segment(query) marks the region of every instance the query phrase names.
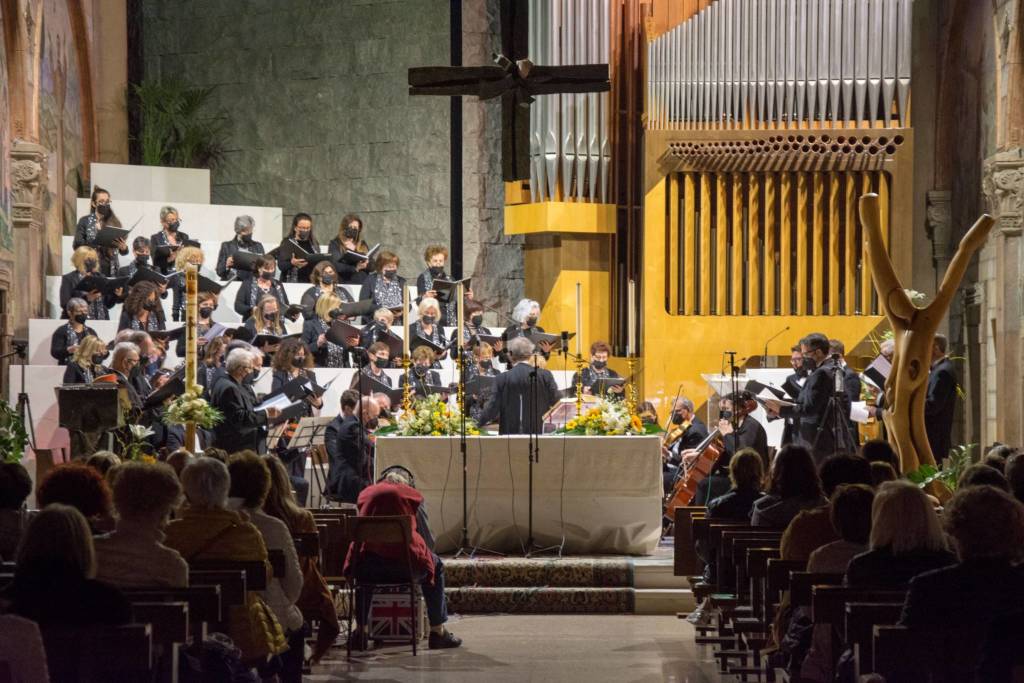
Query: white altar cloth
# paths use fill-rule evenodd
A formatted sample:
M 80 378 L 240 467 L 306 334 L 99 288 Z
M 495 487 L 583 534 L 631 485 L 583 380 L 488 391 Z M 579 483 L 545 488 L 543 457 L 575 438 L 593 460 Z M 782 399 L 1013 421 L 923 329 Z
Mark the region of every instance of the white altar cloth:
M 534 466 L 533 527 L 535 543 L 544 547 L 558 545 L 564 536 L 564 553 L 651 554 L 657 546 L 661 531 L 662 501 L 661 459 L 658 436 L 615 437 L 541 436 L 538 461 Z M 528 538 L 528 436 L 467 437 L 468 525 L 470 544 L 501 552 L 519 553 Z M 413 472 L 417 489 L 424 495 L 438 553 L 459 548 L 462 522 L 462 461 L 458 437 L 408 437 L 382 436 L 376 442 L 376 474 L 393 465 L 401 465 Z

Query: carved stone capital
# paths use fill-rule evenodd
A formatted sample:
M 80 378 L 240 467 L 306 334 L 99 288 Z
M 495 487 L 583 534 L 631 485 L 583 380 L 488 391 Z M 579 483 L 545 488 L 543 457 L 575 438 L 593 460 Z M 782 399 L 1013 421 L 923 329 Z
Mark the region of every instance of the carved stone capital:
M 985 160 L 983 168 L 982 188 L 989 211 L 999 223 L 999 228 L 1010 227 L 1014 224 L 1019 227 L 1021 214 L 1024 214 L 1024 150 L 1018 148 L 997 153 Z
M 37 144 L 16 139 L 11 149 L 11 163 L 12 225 L 15 229 L 41 226 L 47 185 L 47 148 Z

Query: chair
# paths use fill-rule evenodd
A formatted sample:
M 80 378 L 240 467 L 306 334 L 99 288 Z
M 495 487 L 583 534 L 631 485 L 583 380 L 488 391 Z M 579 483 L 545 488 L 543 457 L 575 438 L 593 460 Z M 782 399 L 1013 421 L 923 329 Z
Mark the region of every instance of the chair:
M 348 632 L 353 634 L 353 619 L 356 615 L 359 593 L 368 591 L 367 604 L 372 596 L 372 589 L 378 586 L 408 586 L 409 603 L 411 611 L 410 620 L 411 644 L 414 657 L 416 655 L 418 638 L 415 612 L 418 592 L 417 588 L 418 584 L 414 577 L 410 550 L 412 542 L 412 518 L 408 516 L 378 516 L 374 517 L 354 517 L 348 520 L 349 535 L 358 552 L 352 552 L 351 578 L 349 584 L 348 619 Z M 359 544 L 371 542 L 377 545 L 393 546 L 401 551 L 403 559 L 396 561 L 396 565 L 404 565 L 408 581 L 396 582 L 377 582 L 358 580 Z M 351 660 L 352 639 L 350 635 L 347 646 L 347 658 Z M 360 617 L 365 619 L 368 614 L 360 614 L 356 619 L 357 625 Z

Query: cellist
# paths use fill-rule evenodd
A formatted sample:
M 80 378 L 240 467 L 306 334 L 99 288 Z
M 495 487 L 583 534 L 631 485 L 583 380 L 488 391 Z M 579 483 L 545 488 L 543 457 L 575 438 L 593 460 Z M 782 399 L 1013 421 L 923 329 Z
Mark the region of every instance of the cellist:
M 756 409 L 757 404 L 750 392 L 741 391 L 735 396 L 731 394 L 721 399 L 719 403 L 720 412 L 717 427 L 722 437 L 724 449 L 718 461 L 708 477 L 699 483 L 696 495 L 691 505 L 705 505 L 711 500 L 727 492 L 729 488 L 729 482 L 727 474 L 729 462 L 733 454 L 744 448 L 751 447 L 761 456 L 765 471 L 768 469 L 768 449 L 766 432 L 761 423 L 749 415 Z M 684 463 L 689 463 L 700 454 L 693 450 L 681 451 L 681 458 Z M 735 428 L 733 428 L 733 415 L 735 410 Z
M 682 452 L 692 449 L 704 440 L 708 434 L 707 427 L 694 412 L 694 405 L 691 400 L 680 395 L 674 402 L 671 417 L 663 438 L 662 449 L 664 488 L 666 494 L 671 491 L 679 470 Z

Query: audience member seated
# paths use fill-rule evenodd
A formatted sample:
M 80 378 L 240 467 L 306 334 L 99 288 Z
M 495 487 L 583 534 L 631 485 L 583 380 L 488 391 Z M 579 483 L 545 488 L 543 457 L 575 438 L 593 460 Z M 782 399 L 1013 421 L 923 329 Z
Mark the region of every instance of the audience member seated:
M 194 457 L 191 452 L 184 448 L 180 448 L 168 454 L 165 460 L 166 464 L 171 467 L 179 478 L 182 471 Z M 220 451 L 222 449 L 207 449 Z M 224 457 L 226 458 L 226 452 Z
M 885 462 L 875 461 L 870 462 L 872 486 L 876 488 L 885 482 L 897 480 L 898 476 L 896 472 L 891 465 Z
M 289 650 L 281 655 L 282 670 L 279 675 L 285 683 L 301 683 L 305 629 L 303 616 L 296 604 L 302 590 L 303 578 L 290 531 L 284 522 L 267 514 L 262 508 L 270 489 L 270 473 L 266 459 L 262 458 L 252 451 L 242 451 L 231 456 L 229 464 L 231 506 L 244 512 L 259 531 L 268 550 L 281 550 L 284 554 L 284 576 L 270 578 L 263 595 L 283 629 L 289 645 Z
M 996 469 L 1001 473 L 1005 474 L 1005 465 L 1008 458 L 1017 452 L 1017 449 L 1011 446 L 1003 444 L 997 444 L 988 450 L 981 462 Z
M 363 489 L 358 498 L 358 516 L 408 516 L 412 518 L 412 542 L 409 551 L 413 565 L 414 578 L 419 582 L 426 606 L 430 628 L 428 644 L 431 649 L 459 647 L 462 641 L 446 629 L 447 605 L 444 589 L 444 567 L 439 557 L 431 551 L 419 528 L 417 513 L 423 503 L 423 497 L 405 477 L 392 477 Z M 407 566 L 397 561 L 405 554 L 392 546 L 366 543 L 359 546 L 352 544 L 346 563 L 346 571 L 350 571 L 354 556 L 358 558 L 355 576 L 357 580 L 376 582 L 400 582 L 408 579 Z M 364 593 L 357 609 L 358 629 L 352 637 L 353 645 L 360 646 L 365 633 L 369 596 Z
M 1024 604 L 1024 567 L 1018 565 L 1024 545 L 1024 506 L 1003 490 L 987 485 L 974 485 L 959 489 L 945 507 L 943 522 L 956 547 L 960 563 L 917 575 L 912 579 L 899 623 L 910 628 L 932 628 L 947 624 L 956 624 L 982 641 L 993 620 L 1019 612 Z
M 227 508 L 230 481 L 227 465 L 213 458 L 199 457 L 185 466 L 180 478 L 187 502 L 179 511 L 179 516 L 167 525 L 165 545 L 179 552 L 187 562 L 218 560 L 233 561 L 267 561 L 267 550 L 259 530 L 240 513 Z M 267 657 L 281 653 L 288 649 L 280 625 L 256 592 L 249 591 L 246 604 L 232 607 L 228 619 L 228 634 L 239 648 L 244 662 L 253 665 L 265 662 Z
M 86 336 L 77 346 L 66 367 L 63 378 L 63 384 L 91 384 L 99 377 L 110 372 L 101 364 L 109 357 L 109 352 L 105 343 L 95 336 Z
M 862 484 L 840 485 L 831 498 L 829 508 L 832 525 L 839 535 L 839 539 L 820 547 L 811 554 L 806 571 L 818 573 L 844 573 L 851 558 L 866 550 L 871 527 L 871 516 L 874 493 L 869 486 Z M 800 680 L 806 682 L 825 683 L 833 680 L 832 625 L 819 624 L 814 626 L 811 645 L 800 671 Z
M 1005 475 L 1011 488 L 1011 491 L 1018 500 L 1024 502 L 1024 453 L 1015 453 L 1007 459 Z
M 797 514 L 787 528 L 781 541 L 780 554 L 782 559 L 806 561 L 813 551 L 839 538 L 831 520 L 830 505 L 826 504 L 820 507 L 804 510 Z M 862 484 L 870 486 L 872 482 L 871 478 L 870 465 L 862 456 L 834 455 L 822 462 L 819 473 L 825 496 L 830 498 L 841 484 Z
M 44 645 L 39 627 L 35 622 L 13 614 L 0 615 L 0 634 L 4 634 L 0 641 L 0 668 L 6 669 L 4 680 L 10 683 L 32 683 L 50 681 Z
M 147 587 L 154 586 L 183 587 L 188 585 L 188 567 L 181 555 L 163 544 L 165 537 L 163 531 L 173 510 L 178 507 L 181 497 L 181 486 L 172 467 L 162 463 L 129 462 L 115 468 L 113 482 L 113 499 L 117 517 L 115 530 L 94 540 L 97 559 L 97 579 L 121 587 Z
M 873 439 L 865 442 L 861 447 L 861 455 L 870 462 L 881 462 L 888 463 L 897 473 L 901 470 L 898 456 L 890 443 L 883 439 Z
M 872 507 L 872 525 L 869 540 L 870 550 L 853 558 L 846 569 L 846 583 L 851 586 L 890 589 L 905 588 L 911 578 L 921 573 L 953 564 L 957 559 L 950 551 L 937 514 L 929 497 L 915 483 L 899 480 L 882 484 L 877 490 Z
M 302 589 L 297 605 L 307 623 L 319 622 L 319 627 L 312 657 L 315 663 L 329 650 L 340 631 L 340 626 L 335 605 L 329 588 L 320 570 L 317 557 L 299 556 L 303 579 Z M 284 522 L 292 536 L 299 534 L 313 534 L 318 532 L 315 520 L 310 512 L 299 506 L 293 493 L 289 475 L 281 461 L 271 457 L 266 461 L 270 471 L 270 489 L 263 505 L 263 512 Z
M 27 522 L 27 513 L 24 503 L 32 491 L 32 481 L 26 469 L 18 462 L 1 462 L 0 467 L 0 559 L 7 561 L 13 560 Z
M 85 517 L 75 508 L 57 503 L 48 506 L 31 518 L 18 550 L 14 580 L 0 598 L 6 604 L 3 611 L 27 618 L 37 623 L 42 630 L 51 627 L 125 624 L 130 621 L 131 614 L 128 602 L 116 588 L 95 580 L 96 564 L 92 535 Z
M 780 450 L 772 463 L 768 491 L 766 495 L 755 502 L 751 512 L 751 525 L 756 526 L 784 529 L 801 510 L 819 507 L 827 503 L 822 493 L 820 480 L 813 460 L 809 451 L 801 446 L 790 444 Z
M 101 450 L 95 452 L 86 459 L 85 464 L 94 469 L 110 484 L 111 482 L 111 471 L 116 467 L 122 464 L 121 458 L 111 451 L 107 450 Z
M 60 326 L 52 333 L 50 352 L 51 356 L 61 365 L 66 365 L 77 350 L 82 341 L 89 336 L 96 336 L 95 330 L 85 324 L 89 319 L 88 311 L 89 307 L 84 299 L 74 296 L 68 300 L 65 309 L 65 316 L 69 321 L 65 324 Z
M 957 486 L 957 490 L 973 486 L 989 485 L 1000 489 L 1009 492 L 1010 488 L 1009 484 L 1005 476 L 998 470 L 986 464 L 976 463 L 969 466 L 961 473 Z
M 111 492 L 105 480 L 96 470 L 82 462 L 73 462 L 57 465 L 45 476 L 37 489 L 37 505 L 42 508 L 54 503 L 60 503 L 76 508 L 88 521 L 94 533 L 102 533 L 112 528 L 111 505 Z

